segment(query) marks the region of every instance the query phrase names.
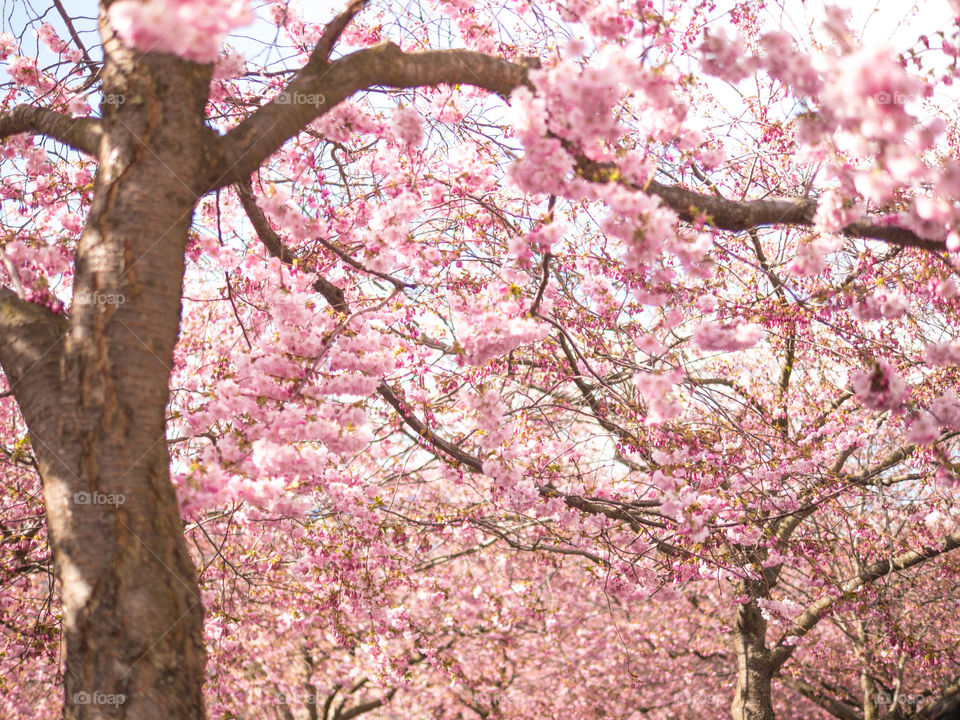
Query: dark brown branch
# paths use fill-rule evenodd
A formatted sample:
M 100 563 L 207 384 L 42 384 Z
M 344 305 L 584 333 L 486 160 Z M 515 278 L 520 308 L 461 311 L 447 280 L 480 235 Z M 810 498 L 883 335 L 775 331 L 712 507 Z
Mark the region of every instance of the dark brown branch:
M 641 448 L 643 444 L 636 436 L 624 428 L 609 420 L 601 404 L 580 371 L 576 356 L 572 348 L 572 343 L 568 341 L 566 333 L 560 326 L 544 317 L 560 331 L 556 338 L 573 373 L 572 378 L 574 382 L 600 426 L 609 432 L 614 433 L 625 443 L 637 448 Z
M 479 473 L 483 472 L 481 459 L 463 451 L 437 434 L 406 407 L 386 382 L 381 382 L 377 392 L 394 408 L 405 423 L 433 447 L 471 471 Z M 601 502 L 562 492 L 549 484 L 537 487 L 539 494 L 545 498 L 559 497 L 569 507 L 587 514 L 602 515 L 610 519 L 626 523 L 636 532 L 640 532 L 641 525 L 661 526 L 654 521 L 639 519 L 627 510 L 628 503 Z M 647 507 L 657 504 L 644 501 L 634 505 Z
M 415 288 L 415 285 L 401 281 L 388 274 L 373 270 L 365 266 L 347 253 L 332 243 L 322 238 L 314 238 L 318 243 L 326 249 L 341 259 L 349 265 L 362 272 L 372 275 L 388 282 L 398 289 L 411 288 Z
M 286 247 L 279 236 L 272 228 L 265 214 L 256 201 L 252 188 L 252 184 L 249 178 L 246 178 L 235 185 L 240 202 L 261 241 L 270 254 L 285 264 L 292 265 L 297 262 L 297 258 L 290 249 Z
M 285 264 L 293 265 L 298 259 L 290 249 L 285 245 L 280 237 L 272 228 L 265 214 L 256 201 L 250 179 L 246 178 L 235 185 L 242 206 L 255 230 L 268 252 Z M 314 289 L 322 294 L 329 304 L 338 312 L 347 313 L 348 307 L 345 301 L 343 290 L 319 275 L 314 283 Z
M 702 219 L 710 225 L 719 229 L 737 232 L 768 226 L 785 225 L 812 227 L 817 205 L 815 200 L 803 198 L 789 199 L 769 199 L 738 201 L 695 192 L 681 187 L 664 185 L 652 180 L 643 190 L 657 196 L 684 221 L 693 222 Z M 921 237 L 909 230 L 892 225 L 884 225 L 861 221 L 852 224 L 843 229 L 842 234 L 851 237 L 879 240 L 894 245 L 940 251 L 945 250 L 945 241 L 932 240 Z
M 21 299 L 9 289 L 0 287 L 0 364 L 6 374 L 11 393 L 22 401 L 24 390 L 31 385 L 44 385 L 50 380 L 44 377 L 44 369 L 55 369 L 61 341 L 66 329 L 65 320 L 44 307 Z M 52 392 L 59 383 L 54 381 L 53 387 L 42 388 L 45 394 Z M 42 387 L 34 387 L 37 392 Z
M 80 51 L 84 63 L 90 72 L 92 77 L 96 77 L 99 72 L 99 68 L 92 60 L 74 25 L 71 17 L 60 0 L 54 0 L 54 4 L 64 23 L 72 40 Z
M 809 683 L 801 679 L 796 679 L 783 676 L 780 681 L 829 713 L 840 720 L 863 720 L 863 714 L 843 703 L 822 693 Z
M 351 720 L 354 718 L 376 709 L 390 702 L 397 691 L 396 687 L 389 690 L 383 697 L 374 699 L 357 705 L 342 712 L 340 711 L 336 712 L 334 716 L 334 720 Z
M 537 313 L 549 280 L 549 269 L 550 261 L 552 256 L 549 251 L 543 254 L 541 269 L 541 281 L 528 313 L 531 317 L 537 314 Z
M 465 467 L 475 472 L 482 473 L 482 460 L 463 451 L 438 435 L 411 412 L 397 396 L 389 385 L 384 380 L 378 387 L 378 392 L 397 412 L 403 421 L 421 437 L 426 440 L 434 447 Z
M 75 118 L 53 111 L 22 103 L 9 111 L 0 113 L 0 141 L 18 133 L 27 133 L 46 136 L 64 143 L 75 149 L 92 156 L 97 156 L 102 133 L 100 121 L 94 118 Z
M 333 48 L 348 25 L 359 11 L 363 8 L 368 0 L 352 0 L 345 9 L 327 24 L 322 35 L 311 54 L 310 62 L 315 63 L 328 61 Z
M 586 179 L 596 182 L 622 182 L 632 188 L 658 197 L 684 221 L 690 223 L 702 221 L 715 228 L 735 232 L 742 232 L 761 227 L 787 225 L 813 227 L 817 200 L 803 197 L 748 200 L 739 201 L 693 191 L 676 185 L 670 186 L 651 180 L 643 186 L 623 182 L 616 164 L 596 162 L 576 153 L 576 149 L 568 142 L 564 142 L 564 147 L 575 156 L 577 173 Z M 877 224 L 859 220 L 840 231 L 846 236 L 878 240 L 894 245 L 940 251 L 945 250 L 945 241 L 922 238 L 911 231 L 891 224 Z

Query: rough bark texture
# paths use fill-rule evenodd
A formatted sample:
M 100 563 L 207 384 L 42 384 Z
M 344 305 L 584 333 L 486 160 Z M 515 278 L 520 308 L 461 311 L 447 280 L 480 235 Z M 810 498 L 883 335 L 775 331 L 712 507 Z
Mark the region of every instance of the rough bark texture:
M 210 131 L 202 121 L 211 70 L 164 55 L 140 55 L 121 48 L 102 23 L 105 42 L 104 93 L 122 94 L 127 102 L 106 108 L 95 139 L 99 163 L 93 204 L 77 251 L 74 300 L 69 323 L 4 291 L 0 299 L 0 322 L 6 339 L 0 357 L 27 422 L 43 480 L 49 535 L 62 596 L 65 655 L 65 719 L 122 718 L 133 720 L 198 720 L 204 716 L 202 693 L 205 657 L 202 641 L 202 606 L 168 469 L 165 423 L 169 376 L 180 319 L 184 251 Z
M 772 706 L 771 685 L 774 669 L 765 643 L 767 624 L 755 599 L 763 594 L 757 583 L 745 583 L 743 590 L 750 594 L 751 600 L 738 606 L 733 631 L 733 644 L 737 660 L 737 683 L 731 710 L 732 720 L 774 720 L 774 714 Z

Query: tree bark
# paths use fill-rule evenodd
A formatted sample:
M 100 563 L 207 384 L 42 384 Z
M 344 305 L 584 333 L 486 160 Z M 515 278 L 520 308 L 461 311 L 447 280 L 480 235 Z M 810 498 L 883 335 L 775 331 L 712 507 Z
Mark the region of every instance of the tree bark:
M 169 379 L 180 320 L 184 251 L 194 206 L 204 189 L 200 179 L 212 133 L 203 122 L 211 70 L 167 55 L 141 55 L 122 48 L 102 21 L 105 54 L 104 93 L 124 98 L 122 103 L 104 107 L 93 203 L 77 250 L 73 303 L 68 320 L 4 293 L 0 298 L 0 325 L 5 337 L 0 358 L 27 423 L 43 481 L 49 536 L 61 594 L 65 671 L 64 719 L 199 720 L 204 716 L 202 692 L 205 658 L 202 636 L 203 614 L 195 571 L 186 546 L 176 495 L 170 482 L 165 427 Z
M 765 642 L 767 624 L 754 597 L 750 601 L 739 606 L 734 623 L 733 642 L 737 660 L 737 683 L 731 710 L 732 720 L 774 720 L 771 691 L 771 685 L 774 669 Z

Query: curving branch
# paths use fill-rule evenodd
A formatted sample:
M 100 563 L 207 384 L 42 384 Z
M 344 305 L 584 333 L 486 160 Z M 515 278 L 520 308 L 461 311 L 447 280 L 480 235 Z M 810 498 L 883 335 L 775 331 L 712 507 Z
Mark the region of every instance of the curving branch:
M 23 300 L 8 288 L 0 287 L 0 365 L 9 385 L 8 394 L 14 397 L 28 426 L 37 462 L 37 469 L 42 475 L 48 472 L 67 471 L 59 453 L 51 452 L 49 448 L 59 446 L 60 428 L 74 400 L 73 389 L 62 385 L 61 368 L 67 324 L 66 318 L 55 314 L 45 307 Z
M 292 265 L 296 263 L 298 258 L 283 242 L 281 237 L 273 230 L 266 215 L 258 204 L 254 195 L 250 178 L 245 178 L 235 185 L 240 202 L 254 229 L 264 246 L 270 254 L 285 264 Z M 343 290 L 332 283 L 322 276 L 318 276 L 314 282 L 314 289 L 322 294 L 328 303 L 337 311 L 347 315 L 348 311 Z
M 351 0 L 345 9 L 327 24 L 322 35 L 311 53 L 311 61 L 318 62 L 326 62 L 329 58 L 335 45 L 346 28 L 356 15 L 366 4 L 367 0 Z
M 22 133 L 46 136 L 64 143 L 73 148 L 95 157 L 98 152 L 102 133 L 101 122 L 95 118 L 75 118 L 50 110 L 22 103 L 11 110 L 0 113 L 0 141 L 10 136 Z
M 0 286 L 0 365 L 7 376 L 12 394 L 22 401 L 25 390 L 39 389 L 31 386 L 46 384 L 50 379 L 43 376 L 45 370 L 54 369 L 58 365 L 61 342 L 66 330 L 66 321 L 45 307 L 21 299 L 15 292 Z M 55 387 L 48 387 L 51 393 Z
M 385 381 L 381 381 L 377 391 L 394 409 L 405 423 L 432 446 L 470 471 L 482 474 L 482 460 L 463 451 L 453 444 L 442 438 L 415 415 L 410 410 L 397 396 L 393 390 Z
M 257 110 L 224 136 L 213 141 L 214 162 L 209 181 L 210 190 L 238 182 L 250 175 L 273 153 L 310 123 L 356 92 L 374 87 L 403 88 L 464 84 L 483 88 L 505 97 L 514 89 L 525 82 L 528 69 L 536 64 L 513 62 L 481 53 L 458 49 L 405 53 L 394 43 L 387 42 L 346 55 L 329 63 L 323 52 L 314 52 L 308 62 L 274 99 Z
M 788 637 L 792 637 L 794 643 L 807 634 L 823 619 L 831 612 L 837 603 L 849 598 L 862 587 L 891 574 L 905 570 L 952 551 L 960 547 L 960 529 L 942 538 L 936 545 L 917 550 L 909 551 L 889 560 L 879 561 L 868 566 L 858 574 L 841 584 L 837 595 L 824 597 L 809 606 L 794 622 L 792 628 L 783 634 L 770 655 L 772 666 L 778 669 L 791 656 L 797 646 L 785 644 Z
M 394 687 L 389 690 L 381 697 L 364 702 L 347 709 L 339 709 L 334 713 L 333 720 L 351 720 L 354 718 L 377 709 L 389 703 L 397 692 L 398 688 Z

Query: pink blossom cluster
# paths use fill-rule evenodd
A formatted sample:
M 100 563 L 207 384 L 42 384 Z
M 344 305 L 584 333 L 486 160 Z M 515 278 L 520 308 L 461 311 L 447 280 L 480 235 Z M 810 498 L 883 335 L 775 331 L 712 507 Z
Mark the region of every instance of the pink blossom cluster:
M 675 388 L 683 378 L 684 374 L 682 370 L 677 369 L 662 373 L 638 372 L 632 378 L 634 385 L 648 406 L 644 423 L 654 425 L 661 424 L 678 417 L 682 410 L 677 398 L 671 396 Z
M 956 340 L 953 340 L 944 342 L 928 344 L 925 349 L 925 358 L 927 363 L 937 366 L 943 366 L 960 365 L 960 341 Z
M 415 147 L 421 145 L 424 139 L 424 134 L 422 122 L 419 113 L 414 109 L 410 107 L 403 107 L 398 109 L 393 113 L 392 122 L 392 128 L 394 132 L 400 140 L 407 144 Z
M 697 347 L 706 351 L 733 351 L 747 349 L 755 346 L 763 336 L 763 329 L 757 325 L 740 321 L 734 322 L 705 321 L 697 326 L 693 331 L 692 340 Z
M 912 442 L 923 444 L 931 443 L 939 437 L 941 431 L 948 430 L 960 430 L 960 403 L 955 389 L 947 389 L 928 408 L 915 419 L 910 428 L 910 438 Z
M 623 11 L 616 0 L 574 0 L 560 5 L 561 14 L 564 18 L 574 22 L 580 22 L 586 25 L 592 33 L 599 37 L 612 39 L 621 36 L 630 32 L 634 25 L 634 21 L 629 14 Z M 638 3 L 638 7 L 642 7 L 644 3 Z
M 898 292 L 880 291 L 868 295 L 853 304 L 852 310 L 854 315 L 862 320 L 882 320 L 883 318 L 896 319 L 905 315 L 909 309 L 908 299 Z
M 543 323 L 529 317 L 504 317 L 500 312 L 490 311 L 472 319 L 468 334 L 460 339 L 466 358 L 472 365 L 482 365 L 492 359 L 506 354 L 521 346 L 541 339 L 548 333 L 548 327 Z
M 0 60 L 5 60 L 19 51 L 19 44 L 15 38 L 8 33 L 2 33 L 0 36 Z
M 876 361 L 871 370 L 854 372 L 851 376 L 851 386 L 865 407 L 875 410 L 901 410 L 909 399 L 911 394 L 910 386 L 906 382 L 887 361 Z
M 109 5 L 108 16 L 112 27 L 125 43 L 143 52 L 166 52 L 200 63 L 213 62 L 218 56 L 224 39 L 231 30 L 252 23 L 254 16 L 248 0 L 145 0 L 119 0 Z
M 516 435 L 516 426 L 514 422 L 505 418 L 508 407 L 503 401 L 500 392 L 492 388 L 484 391 L 480 394 L 469 394 L 467 400 L 469 407 L 477 413 L 477 426 L 482 432 L 479 444 L 485 450 L 492 450 L 511 440 Z

